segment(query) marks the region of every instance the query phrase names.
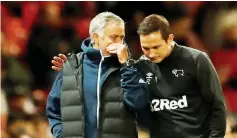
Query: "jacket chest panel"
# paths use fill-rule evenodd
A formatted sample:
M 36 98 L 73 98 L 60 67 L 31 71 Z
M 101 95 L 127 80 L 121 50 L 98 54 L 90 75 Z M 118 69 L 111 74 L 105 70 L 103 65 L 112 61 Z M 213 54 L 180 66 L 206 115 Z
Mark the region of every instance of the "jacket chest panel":
M 104 102 L 119 102 L 123 100 L 123 91 L 120 85 L 120 76 L 116 75 L 116 73 L 114 73 L 110 75 L 104 83 L 102 87 L 101 96 L 102 98 L 103 96 Z
M 153 81 L 156 81 L 156 86 L 155 86 L 158 91 L 154 92 L 153 95 L 154 95 L 161 98 L 182 97 L 184 95 L 188 95 L 193 94 L 193 92 L 189 90 L 193 87 L 193 83 L 195 82 L 193 75 L 194 77 L 194 71 L 189 68 L 191 67 L 187 67 L 180 65 L 171 65 L 167 66 L 160 66 L 160 72 L 158 76 L 156 77 L 159 78 Z

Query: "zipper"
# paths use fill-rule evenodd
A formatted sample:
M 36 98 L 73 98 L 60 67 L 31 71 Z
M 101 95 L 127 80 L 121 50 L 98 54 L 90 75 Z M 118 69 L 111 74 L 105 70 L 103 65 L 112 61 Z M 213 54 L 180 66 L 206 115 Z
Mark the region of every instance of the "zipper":
M 99 64 L 98 74 L 97 85 L 97 128 L 99 131 L 99 118 L 100 120 L 99 116 L 100 114 L 99 115 L 100 109 L 99 111 L 100 107 L 100 78 L 101 80 L 100 76 L 101 78 L 101 73 L 102 63 L 104 60 L 104 58 L 103 55 Z

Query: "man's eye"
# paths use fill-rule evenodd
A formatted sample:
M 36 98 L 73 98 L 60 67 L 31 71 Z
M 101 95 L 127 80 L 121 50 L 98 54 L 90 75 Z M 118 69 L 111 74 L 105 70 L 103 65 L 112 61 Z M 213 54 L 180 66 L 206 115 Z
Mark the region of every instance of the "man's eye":
M 142 48 L 147 51 L 148 50 L 150 49 L 148 48 Z
M 159 45 L 158 47 L 157 45 L 155 49 L 159 49 L 164 45 Z
M 116 39 L 116 36 L 111 36 L 112 39 Z

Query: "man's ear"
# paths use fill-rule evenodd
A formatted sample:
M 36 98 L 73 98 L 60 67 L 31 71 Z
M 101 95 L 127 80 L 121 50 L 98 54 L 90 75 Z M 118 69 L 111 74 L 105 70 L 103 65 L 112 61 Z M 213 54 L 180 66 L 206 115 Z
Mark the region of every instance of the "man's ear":
M 92 35 L 92 39 L 94 43 L 94 44 L 98 44 L 99 42 L 99 35 L 97 33 L 93 33 Z
M 171 33 L 168 37 L 167 42 L 168 45 L 171 45 L 174 39 L 174 35 L 172 34 Z

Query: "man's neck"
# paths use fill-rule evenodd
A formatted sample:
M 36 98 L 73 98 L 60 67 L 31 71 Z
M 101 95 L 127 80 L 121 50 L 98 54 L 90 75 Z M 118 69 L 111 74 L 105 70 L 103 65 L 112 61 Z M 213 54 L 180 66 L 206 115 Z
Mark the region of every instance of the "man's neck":
M 169 53 L 168 53 L 167 57 L 171 54 L 174 49 L 175 44 L 174 40 L 171 44 Z

